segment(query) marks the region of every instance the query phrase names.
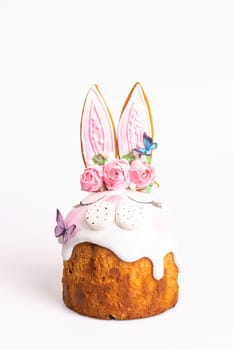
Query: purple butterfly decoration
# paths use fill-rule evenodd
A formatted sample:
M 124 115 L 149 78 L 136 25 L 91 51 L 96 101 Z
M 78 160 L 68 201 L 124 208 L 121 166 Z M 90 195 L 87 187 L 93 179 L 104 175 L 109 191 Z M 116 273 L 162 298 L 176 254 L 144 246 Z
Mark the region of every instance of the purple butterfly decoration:
M 156 146 L 158 146 L 156 142 L 153 142 L 152 138 L 149 136 L 144 132 L 143 135 L 143 141 L 145 148 L 136 148 L 132 150 L 137 152 L 143 155 L 150 156 L 152 151 L 158 147 Z
M 60 211 L 57 208 L 57 212 L 56 219 L 57 224 L 54 230 L 54 232 L 56 237 L 63 237 L 63 243 L 65 243 L 73 236 L 76 229 L 76 225 L 74 224 L 67 227 L 65 225 L 64 219 Z

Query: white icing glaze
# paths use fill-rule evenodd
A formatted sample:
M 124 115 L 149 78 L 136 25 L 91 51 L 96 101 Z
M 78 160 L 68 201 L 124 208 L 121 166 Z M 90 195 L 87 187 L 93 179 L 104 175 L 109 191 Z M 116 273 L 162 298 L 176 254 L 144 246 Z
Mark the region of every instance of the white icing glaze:
M 114 221 L 109 226 L 99 230 L 91 230 L 85 219 L 85 214 L 88 207 L 87 204 L 74 209 L 70 212 L 65 220 L 67 225 L 75 224 L 77 227 L 76 235 L 63 245 L 62 252 L 64 260 L 68 260 L 71 256 L 74 246 L 83 242 L 90 242 L 102 246 L 111 250 L 121 259 L 125 261 L 132 262 L 144 257 L 149 258 L 153 264 L 153 272 L 156 279 L 162 278 L 164 273 L 163 260 L 165 255 L 170 252 L 173 252 L 176 263 L 179 269 L 179 236 L 171 221 L 171 217 L 166 207 L 158 208 L 150 204 L 157 195 L 149 194 L 142 194 L 135 191 L 134 198 L 142 200 L 143 197 L 145 202 L 143 205 L 145 216 L 142 228 L 138 227 L 131 230 L 122 228 Z M 136 203 L 129 197 L 132 191 L 122 190 L 119 191 L 110 191 L 102 192 L 101 200 L 104 195 L 104 201 L 107 201 L 117 208 L 121 205 L 131 205 Z M 99 197 L 95 194 L 91 194 L 81 202 L 89 203 L 93 203 L 93 199 Z

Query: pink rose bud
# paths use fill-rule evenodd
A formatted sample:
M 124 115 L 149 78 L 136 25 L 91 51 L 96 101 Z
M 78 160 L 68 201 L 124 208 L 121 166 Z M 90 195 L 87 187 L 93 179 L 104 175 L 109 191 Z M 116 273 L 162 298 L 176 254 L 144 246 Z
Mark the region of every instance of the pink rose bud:
M 104 168 L 104 181 L 106 186 L 108 190 L 112 190 L 125 189 L 128 187 L 130 182 L 129 171 L 130 166 L 127 160 L 121 159 L 119 160 L 115 159 L 109 161 L 105 163 Z
M 92 192 L 98 192 L 103 184 L 103 166 L 95 165 L 94 166 L 88 167 L 86 168 L 80 178 L 81 188 L 82 190 Z
M 155 179 L 155 171 L 154 167 L 149 164 L 146 161 L 139 159 L 132 161 L 131 166 L 129 171 L 130 175 L 130 180 L 135 183 L 138 189 L 142 189 L 153 183 Z

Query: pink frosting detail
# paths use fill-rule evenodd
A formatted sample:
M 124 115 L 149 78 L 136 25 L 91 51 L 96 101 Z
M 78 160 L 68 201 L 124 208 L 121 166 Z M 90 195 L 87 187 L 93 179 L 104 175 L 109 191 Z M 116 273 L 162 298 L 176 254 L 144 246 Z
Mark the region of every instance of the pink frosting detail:
M 137 147 L 142 147 L 143 145 L 143 133 L 141 125 L 141 122 L 138 111 L 135 107 L 135 104 L 132 100 L 132 104 L 131 107 L 129 111 L 128 120 L 127 135 L 128 149 L 131 150 Z
M 116 207 L 120 205 L 123 202 L 124 198 L 123 196 L 117 195 L 113 195 L 108 197 L 107 196 L 106 201 L 112 204 Z
M 123 159 L 117 160 L 115 160 L 117 159 L 106 162 L 104 166 L 104 181 L 106 186 L 108 190 L 112 190 L 125 189 L 129 186 L 130 180 L 129 173 L 129 169 L 130 167 L 128 161 L 127 161 Z
M 86 168 L 80 178 L 81 189 L 85 191 L 94 192 L 98 192 L 103 184 L 103 166 L 100 166 L 96 165 L 91 167 Z
M 86 210 L 86 206 L 82 206 L 84 207 L 74 208 L 69 212 L 69 213 L 65 219 L 65 226 L 68 227 L 74 224 L 75 224 L 78 229 L 82 226 L 84 219 L 84 214 Z
M 143 131 L 150 135 L 152 134 L 152 129 L 149 114 L 148 107 L 143 94 L 140 84 L 137 84 L 134 89 L 124 109 L 119 122 L 118 131 L 118 146 L 120 158 L 134 149 L 140 147 L 144 147 L 143 140 Z
M 104 137 L 104 133 L 101 124 L 100 116 L 98 114 L 96 107 L 92 102 L 90 107 L 89 128 L 89 138 L 90 144 L 92 148 L 92 152 L 94 152 L 94 154 L 103 153 L 104 151 L 103 143 L 100 142 L 101 139 L 102 141 Z
M 105 154 L 110 152 L 115 154 L 115 145 L 113 125 L 109 116 L 109 113 L 102 97 L 94 85 L 89 91 L 85 101 L 82 118 L 82 126 L 81 133 L 82 149 L 83 155 L 86 162 L 90 159 L 96 154 Z
M 131 181 L 135 183 L 138 189 L 142 189 L 151 184 L 155 179 L 155 170 L 153 166 L 148 164 L 147 162 L 143 160 L 137 159 L 132 162 L 131 165 L 129 172 Z

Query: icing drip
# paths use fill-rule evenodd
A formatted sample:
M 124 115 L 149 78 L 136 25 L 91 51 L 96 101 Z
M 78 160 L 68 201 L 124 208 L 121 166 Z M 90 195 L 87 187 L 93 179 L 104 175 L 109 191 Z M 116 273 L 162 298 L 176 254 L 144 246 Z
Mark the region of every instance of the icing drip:
M 63 244 L 62 252 L 64 260 L 68 260 L 71 256 L 73 249 L 75 245 L 84 242 L 90 242 L 102 246 L 111 250 L 121 259 L 125 261 L 132 262 L 144 257 L 149 258 L 153 264 L 153 273 L 155 278 L 159 279 L 163 277 L 164 270 L 163 263 L 164 256 L 169 252 L 173 252 L 176 264 L 179 268 L 179 236 L 170 222 L 171 218 L 166 208 L 158 208 L 151 204 L 154 198 L 149 194 L 139 195 L 137 199 L 141 200 L 146 196 L 146 202 L 140 205 L 143 209 L 145 217 L 141 227 L 132 228 L 129 223 L 130 229 L 121 228 L 117 223 L 117 219 L 111 221 L 107 227 L 103 227 L 99 230 L 91 230 L 85 218 L 85 213 L 89 207 L 87 203 L 93 203 L 98 197 L 97 193 L 89 196 L 82 201 L 85 205 L 74 209 L 70 212 L 65 220 L 66 225 L 70 225 L 75 224 L 78 228 L 76 235 L 70 239 L 67 243 Z M 109 201 L 116 209 L 119 203 L 130 206 L 136 202 L 129 198 L 130 191 L 108 191 L 101 193 L 104 197 L 103 201 Z M 134 192 L 134 199 L 138 195 Z

